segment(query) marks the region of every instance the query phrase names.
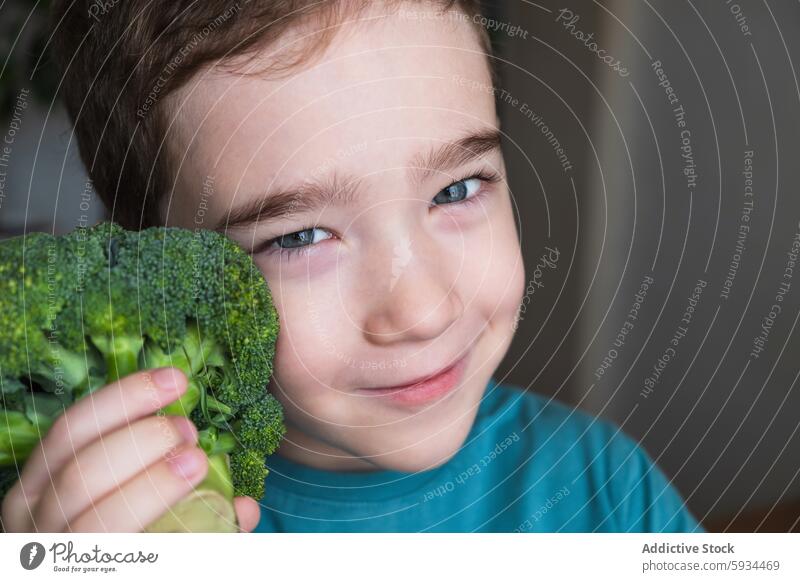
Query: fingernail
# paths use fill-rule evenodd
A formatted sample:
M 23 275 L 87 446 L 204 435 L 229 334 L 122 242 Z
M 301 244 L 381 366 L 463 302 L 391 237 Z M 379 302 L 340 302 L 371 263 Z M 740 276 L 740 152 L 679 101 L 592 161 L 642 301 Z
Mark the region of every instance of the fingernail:
M 192 448 L 183 451 L 176 456 L 167 460 L 174 473 L 181 477 L 189 480 L 197 476 L 202 472 L 205 462 L 205 455 L 200 449 Z
M 168 392 L 179 392 L 185 387 L 185 380 L 180 376 L 184 375 L 177 369 L 170 367 L 166 367 L 164 368 L 159 368 L 152 373 L 152 378 L 156 386 L 161 390 Z
M 193 422 L 184 417 L 176 416 L 171 419 L 175 427 L 180 433 L 183 438 L 184 443 L 189 444 L 194 444 L 197 440 L 198 434 Z

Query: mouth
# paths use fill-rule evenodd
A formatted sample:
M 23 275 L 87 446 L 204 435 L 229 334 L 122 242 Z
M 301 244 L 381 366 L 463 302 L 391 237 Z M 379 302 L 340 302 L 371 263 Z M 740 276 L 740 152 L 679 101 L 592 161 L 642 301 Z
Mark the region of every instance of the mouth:
M 460 383 L 467 365 L 471 349 L 457 360 L 446 367 L 432 374 L 415 380 L 408 384 L 385 387 L 362 388 L 357 390 L 357 393 L 390 400 L 399 404 L 412 405 L 424 404 L 440 398 L 454 389 Z

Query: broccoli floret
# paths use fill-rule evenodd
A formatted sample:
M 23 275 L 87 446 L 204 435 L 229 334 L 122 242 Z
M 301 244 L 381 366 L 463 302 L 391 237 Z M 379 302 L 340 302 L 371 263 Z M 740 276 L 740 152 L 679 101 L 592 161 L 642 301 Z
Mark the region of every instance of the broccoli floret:
M 191 415 L 200 429 L 199 442 L 209 457 L 223 453 L 230 453 L 232 479 L 236 495 L 246 495 L 260 500 L 264 492 L 264 483 L 267 472 L 263 460 L 276 450 L 285 433 L 282 405 L 270 394 L 265 392 L 259 399 L 239 409 L 238 414 L 233 415 L 226 411 L 224 402 L 217 402 L 218 407 L 204 413 L 202 403 L 194 409 Z M 259 459 L 260 469 L 255 470 L 254 459 Z
M 189 378 L 188 392 L 160 412 L 191 417 L 200 429 L 200 445 L 209 456 L 209 476 L 197 489 L 207 507 L 220 505 L 209 501 L 209 490 L 223 496 L 232 509 L 232 495 L 264 496 L 265 458 L 275 451 L 285 431 L 282 406 L 265 390 L 272 374 L 279 321 L 267 283 L 247 253 L 229 239 L 213 231 L 158 227 L 133 232 L 108 221 L 58 237 L 36 233 L 0 243 L 0 471 L 6 484 L 10 468 L 19 467 L 65 407 L 102 386 L 137 370 L 171 366 L 181 369 Z M 176 512 L 185 524 L 190 514 L 188 498 Z M 152 530 L 165 532 L 173 525 L 164 519 Z
M 268 470 L 264 465 L 258 452 L 249 450 L 237 450 L 231 454 L 231 471 L 234 476 L 238 476 L 238 480 L 234 484 L 234 491 L 236 495 L 246 495 L 248 491 L 256 490 L 263 486 L 264 481 L 268 474 Z
M 283 412 L 280 404 L 272 395 L 265 393 L 262 398 L 251 405 L 243 409 L 235 423 L 234 433 L 244 449 L 262 452 L 266 455 L 273 454 L 284 434 L 284 427 L 278 419 L 282 419 Z

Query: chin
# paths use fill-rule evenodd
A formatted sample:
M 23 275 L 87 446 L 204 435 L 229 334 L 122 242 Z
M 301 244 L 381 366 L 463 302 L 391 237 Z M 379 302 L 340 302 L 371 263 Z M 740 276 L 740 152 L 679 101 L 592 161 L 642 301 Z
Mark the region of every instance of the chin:
M 396 449 L 393 453 L 373 457 L 375 464 L 385 469 L 411 473 L 435 469 L 451 460 L 461 449 L 470 433 L 477 414 L 477 406 L 465 406 L 457 402 L 455 408 L 458 412 L 443 415 L 435 408 L 430 410 L 431 415 L 424 424 L 432 426 L 418 427 L 409 433 L 389 438 L 392 444 L 384 443 L 383 451 Z M 465 391 L 461 396 L 470 397 Z M 442 432 L 443 425 L 448 427 Z
M 441 434 L 429 439 L 422 441 L 417 445 L 395 453 L 381 456 L 375 459 L 375 464 L 383 469 L 409 473 L 414 473 L 433 469 L 447 463 L 463 446 L 471 426 L 471 418 L 468 422 L 462 423 L 452 429 L 447 435 Z

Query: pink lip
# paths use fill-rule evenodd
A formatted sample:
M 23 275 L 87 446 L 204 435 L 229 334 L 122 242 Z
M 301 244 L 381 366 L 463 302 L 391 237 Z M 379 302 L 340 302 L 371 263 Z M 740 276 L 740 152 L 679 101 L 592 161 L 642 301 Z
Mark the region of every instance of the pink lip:
M 408 385 L 379 388 L 373 388 L 359 389 L 358 392 L 388 399 L 400 404 L 412 405 L 423 404 L 434 400 L 448 393 L 461 382 L 469 354 L 466 354 L 447 368 L 434 375 L 420 381 Z

